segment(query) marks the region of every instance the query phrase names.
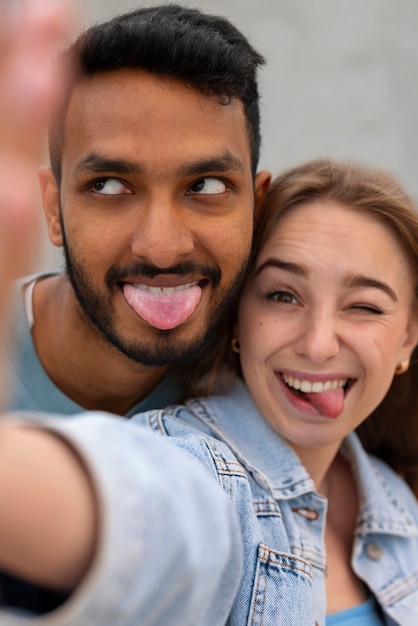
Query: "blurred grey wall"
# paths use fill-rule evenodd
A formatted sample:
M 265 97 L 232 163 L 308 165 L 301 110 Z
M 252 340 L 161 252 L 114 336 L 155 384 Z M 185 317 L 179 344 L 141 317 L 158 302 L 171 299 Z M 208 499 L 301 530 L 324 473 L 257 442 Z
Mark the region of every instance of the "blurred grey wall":
M 262 116 L 263 141 L 260 167 L 270 169 L 274 174 L 291 165 L 319 156 L 346 157 L 386 168 L 396 175 L 413 197 L 418 200 L 418 73 L 418 1 L 412 0 L 199 0 L 187 2 L 180 0 L 181 4 L 198 7 L 209 12 L 227 16 L 246 34 L 253 44 L 268 60 L 261 74 Z M 104 20 L 136 7 L 161 4 L 153 0 L 83 0 L 82 25 Z M 47 251 L 42 263 L 50 263 L 54 257 Z

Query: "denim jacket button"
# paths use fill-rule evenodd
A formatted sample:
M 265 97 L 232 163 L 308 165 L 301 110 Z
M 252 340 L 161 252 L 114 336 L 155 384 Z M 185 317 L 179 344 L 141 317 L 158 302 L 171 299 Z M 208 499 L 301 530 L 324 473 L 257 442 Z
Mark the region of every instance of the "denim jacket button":
M 381 546 L 376 542 L 370 542 L 366 545 L 365 550 L 366 554 L 369 559 L 377 561 L 382 557 L 382 551 L 383 553 Z

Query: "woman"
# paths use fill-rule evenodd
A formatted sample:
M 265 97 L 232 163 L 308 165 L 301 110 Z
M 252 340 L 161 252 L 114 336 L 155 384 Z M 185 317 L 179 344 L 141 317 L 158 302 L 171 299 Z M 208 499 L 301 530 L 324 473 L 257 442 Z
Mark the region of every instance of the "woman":
M 243 550 L 243 571 L 225 556 L 239 583 L 238 591 L 224 585 L 207 594 L 208 612 L 201 618 L 191 615 L 191 624 L 302 626 L 340 624 L 416 626 L 418 614 L 418 503 L 411 490 L 385 463 L 366 454 L 354 431 L 369 420 L 383 416 L 379 445 L 405 474 L 396 442 L 403 437 L 403 422 L 410 427 L 410 454 L 414 461 L 417 414 L 413 391 L 416 387 L 415 358 L 418 335 L 418 217 L 411 202 L 391 178 L 374 170 L 320 160 L 284 173 L 272 186 L 257 226 L 254 263 L 240 299 L 229 355 L 234 355 L 236 376 L 226 370 L 224 354 L 210 377 L 220 387 L 231 386 L 224 393 L 191 400 L 184 406 L 139 415 L 132 419 L 170 437 L 173 443 L 200 462 L 229 495 L 238 514 Z M 103 502 L 103 477 L 108 494 L 116 466 L 108 471 L 97 463 L 98 440 L 107 441 L 112 431 L 116 450 L 123 450 L 123 461 L 134 459 L 134 425 L 98 416 L 77 418 L 65 424 L 49 419 L 46 428 L 66 441 L 89 470 L 90 484 L 98 502 Z M 106 576 L 106 536 L 87 552 L 87 580 L 78 584 L 74 595 L 92 610 L 97 600 L 95 572 Z M 138 574 L 137 586 L 125 587 L 126 599 L 118 602 L 120 624 L 132 622 L 142 609 L 124 616 L 123 610 L 144 586 Z M 173 547 L 179 535 L 192 550 L 197 529 L 182 528 L 178 518 L 175 533 L 169 537 L 161 535 L 160 546 Z M 175 478 L 182 476 L 180 464 L 166 484 L 182 505 L 185 521 L 191 516 L 185 502 L 176 490 Z M 392 386 L 410 375 L 415 385 L 393 398 Z M 47 623 L 60 623 L 60 611 L 68 610 L 71 599 L 49 615 Z M 167 576 L 161 584 L 161 598 L 170 598 L 172 584 Z M 113 508 L 100 508 L 100 523 L 105 529 Z M 210 556 L 221 537 L 214 533 L 206 555 Z M 221 511 L 212 492 L 212 514 L 216 520 Z M 126 517 L 137 500 L 125 497 Z M 229 608 L 227 619 L 219 613 L 220 602 Z M 144 454 L 138 434 L 138 456 Z M 128 565 L 133 571 L 134 551 Z M 199 558 L 201 569 L 207 558 Z M 68 488 L 60 481 L 61 492 Z
M 257 261 L 240 301 L 237 333 L 241 346 L 241 367 L 250 394 L 262 414 L 295 453 L 313 480 L 317 492 L 328 498 L 328 508 L 325 529 L 327 613 L 331 613 L 360 604 L 370 593 L 367 582 L 355 573 L 351 562 L 356 526 L 366 513 L 369 502 L 360 504 L 360 495 L 355 457 L 341 451 L 341 443 L 375 411 L 375 429 L 381 427 L 376 449 L 386 435 L 387 448 L 401 465 L 395 450 L 410 440 L 415 454 L 410 460 L 417 461 L 417 369 L 414 385 L 402 378 L 408 370 L 418 339 L 418 243 L 417 216 L 404 194 L 386 175 L 351 166 L 319 161 L 280 176 L 271 190 L 257 232 Z M 387 395 L 394 379 L 398 387 L 397 394 Z M 407 385 L 404 393 L 399 393 L 403 381 Z
M 271 186 L 257 226 L 254 265 L 241 296 L 229 354 L 240 357 L 234 368 L 242 373 L 248 392 L 238 381 L 227 395 L 191 401 L 188 410 L 176 410 L 175 415 L 226 442 L 249 474 L 255 506 L 275 554 L 287 550 L 311 564 L 316 622 L 335 624 L 347 624 L 359 614 L 365 624 L 415 624 L 418 618 L 417 530 L 418 503 L 386 465 L 366 455 L 354 431 L 358 429 L 367 446 L 400 471 L 417 490 L 418 428 L 417 373 L 418 309 L 418 216 L 411 201 L 393 179 L 385 173 L 353 165 L 320 160 L 298 167 L 279 176 Z M 226 378 L 225 370 L 217 369 L 217 382 Z M 166 421 L 163 428 L 173 434 L 172 427 Z M 277 529 L 273 514 L 281 517 Z
M 317 161 L 298 168 L 280 177 L 270 191 L 270 196 L 257 231 L 256 249 L 260 249 L 279 217 L 297 203 L 316 198 L 321 199 L 326 197 L 387 222 L 398 236 L 407 252 L 418 285 L 418 244 L 416 226 L 416 209 L 399 185 L 386 172 L 365 170 L 360 167 L 322 161 Z M 365 421 L 357 429 L 359 436 L 367 450 L 383 459 L 404 476 L 418 498 L 418 397 L 417 391 L 418 369 L 418 348 L 409 361 L 409 368 L 405 364 L 393 379 L 388 392 L 382 401 Z M 393 436 L 393 427 L 396 426 L 397 436 Z M 400 419 L 403 427 L 399 429 Z M 418 287 L 415 295 L 418 299 Z

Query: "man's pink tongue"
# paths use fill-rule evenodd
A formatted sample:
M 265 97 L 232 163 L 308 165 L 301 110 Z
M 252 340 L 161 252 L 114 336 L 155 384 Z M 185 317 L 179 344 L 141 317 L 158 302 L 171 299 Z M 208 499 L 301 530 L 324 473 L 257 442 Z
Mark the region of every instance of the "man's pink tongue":
M 317 393 L 305 393 L 306 396 L 317 411 L 322 415 L 333 418 L 338 417 L 344 408 L 344 391 L 342 387 L 332 390 L 330 390 Z
M 186 321 L 195 311 L 200 301 L 202 294 L 202 289 L 197 285 L 168 293 L 152 291 L 128 284 L 124 284 L 123 289 L 124 296 L 129 305 L 133 308 L 135 312 L 152 326 L 161 330 L 167 330 L 175 328 Z

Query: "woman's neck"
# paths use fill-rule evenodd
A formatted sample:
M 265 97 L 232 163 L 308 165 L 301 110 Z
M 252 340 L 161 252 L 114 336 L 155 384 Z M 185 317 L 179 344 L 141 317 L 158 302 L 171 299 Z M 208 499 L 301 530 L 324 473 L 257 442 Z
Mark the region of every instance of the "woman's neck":
M 331 469 L 333 464 L 337 457 L 341 442 L 337 442 L 327 446 L 313 447 L 291 446 L 299 458 L 301 462 L 313 480 L 317 492 L 327 497 L 329 496 L 329 488 L 332 477 Z

